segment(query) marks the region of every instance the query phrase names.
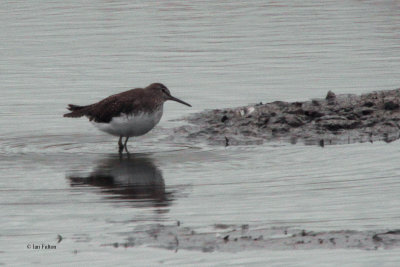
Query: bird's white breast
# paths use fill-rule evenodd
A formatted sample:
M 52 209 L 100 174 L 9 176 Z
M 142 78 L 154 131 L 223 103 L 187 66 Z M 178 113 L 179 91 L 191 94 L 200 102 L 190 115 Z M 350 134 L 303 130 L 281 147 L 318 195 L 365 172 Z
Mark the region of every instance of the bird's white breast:
M 116 136 L 122 136 L 126 137 L 139 136 L 143 135 L 150 131 L 160 120 L 162 116 L 163 112 L 163 108 L 161 107 L 153 113 L 140 112 L 135 115 L 126 114 L 122 113 L 119 117 L 115 117 L 108 123 L 101 123 L 93 122 L 94 125 L 100 130 Z

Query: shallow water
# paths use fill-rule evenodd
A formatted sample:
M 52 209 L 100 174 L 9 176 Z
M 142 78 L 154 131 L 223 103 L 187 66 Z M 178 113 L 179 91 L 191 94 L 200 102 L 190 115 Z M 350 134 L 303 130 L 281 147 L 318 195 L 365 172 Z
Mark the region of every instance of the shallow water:
M 158 224 L 169 226 L 179 224 L 200 233 L 225 232 L 214 225 L 227 225 L 271 228 L 282 227 L 312 231 L 382 231 L 399 229 L 400 205 L 397 157 L 400 142 L 314 147 L 276 142 L 258 146 L 216 147 L 183 141 L 177 143 L 169 138 L 171 128 L 183 123 L 175 120 L 190 113 L 202 110 L 278 100 L 302 100 L 324 96 L 329 89 L 337 93 L 359 93 L 400 87 L 399 3 L 395 0 L 376 3 L 372 1 L 309 1 L 293 1 L 274 3 L 204 2 L 195 4 L 182 1 L 131 3 L 105 1 L 92 6 L 78 2 L 58 3 L 4 2 L 0 4 L 0 123 L 0 194 L 1 216 L 0 264 L 14 265 L 53 264 L 125 264 L 134 262 L 140 265 L 222 265 L 319 265 L 323 264 L 361 266 L 394 266 L 400 260 L 398 250 L 331 250 L 327 249 L 259 251 L 250 249 L 237 253 L 222 252 L 206 253 L 190 249 L 167 250 L 145 244 L 138 247 L 114 247 L 135 238 L 135 229 Z M 119 158 L 115 138 L 98 132 L 85 120 L 61 118 L 67 103 L 88 104 L 109 95 L 132 87 L 143 86 L 156 81 L 165 83 L 174 95 L 192 104 L 192 109 L 176 103 L 167 103 L 162 121 L 150 134 L 130 142 L 131 158 Z M 26 248 L 28 244 L 48 244 L 57 246 L 56 250 L 35 250 Z

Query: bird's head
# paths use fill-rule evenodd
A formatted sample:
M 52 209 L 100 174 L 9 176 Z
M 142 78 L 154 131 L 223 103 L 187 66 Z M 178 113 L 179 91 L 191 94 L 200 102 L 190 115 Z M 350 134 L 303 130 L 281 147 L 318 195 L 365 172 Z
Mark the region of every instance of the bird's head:
M 175 101 L 188 106 L 191 107 L 191 105 L 171 95 L 171 94 L 168 88 L 164 85 L 160 83 L 154 83 L 145 88 L 147 89 L 145 90 L 150 90 L 158 96 L 162 96 L 160 97 L 165 101 L 170 100 Z

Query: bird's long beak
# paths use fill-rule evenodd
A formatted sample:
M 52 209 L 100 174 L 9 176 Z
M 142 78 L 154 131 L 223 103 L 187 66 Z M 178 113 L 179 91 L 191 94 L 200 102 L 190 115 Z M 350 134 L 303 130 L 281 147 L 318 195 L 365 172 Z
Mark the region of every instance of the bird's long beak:
M 172 100 L 188 106 L 191 107 L 193 107 L 191 105 L 179 99 L 172 96 L 171 97 L 170 95 L 169 100 Z

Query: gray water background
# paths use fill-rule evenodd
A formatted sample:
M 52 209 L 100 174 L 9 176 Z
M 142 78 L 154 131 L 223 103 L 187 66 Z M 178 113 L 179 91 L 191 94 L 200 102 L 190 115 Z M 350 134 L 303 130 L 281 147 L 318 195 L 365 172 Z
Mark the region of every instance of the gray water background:
M 316 231 L 398 229 L 400 216 L 399 178 L 400 170 L 398 166 L 399 142 L 317 147 L 279 143 L 242 147 L 212 147 L 202 144 L 168 142 L 168 129 L 182 123 L 174 120 L 205 109 L 230 107 L 279 100 L 295 101 L 325 96 L 328 89 L 338 93 L 365 93 L 375 90 L 399 88 L 400 82 L 400 3 L 396 1 L 253 1 L 249 3 L 233 1 L 204 1 L 193 3 L 185 1 L 100 1 L 93 3 L 82 1 L 1 1 L 0 6 L 0 209 L 0 264 L 23 266 L 37 264 L 136 264 L 140 265 L 215 264 L 303 265 L 339 264 L 353 266 L 394 266 L 400 259 L 398 251 L 332 251 L 328 250 L 209 253 L 182 250 L 177 252 L 148 247 L 117 249 L 104 245 L 125 240 L 136 226 L 158 223 L 174 225 L 177 221 L 200 232 L 214 231 L 213 224 L 243 224 L 277 227 L 285 226 Z M 109 95 L 135 87 L 142 87 L 156 81 L 163 82 L 174 95 L 192 104 L 191 109 L 176 103 L 166 103 L 163 121 L 149 134 L 132 141 L 129 148 L 135 153 L 133 161 L 118 161 L 115 138 L 97 131 L 85 120 L 61 118 L 67 104 L 89 104 Z M 30 243 L 58 245 L 56 251 L 36 251 L 25 248 Z M 114 178 L 113 183 L 95 180 L 104 174 Z M 62 235 L 63 241 L 57 244 L 57 235 Z M 131 173 L 141 173 L 139 181 Z

